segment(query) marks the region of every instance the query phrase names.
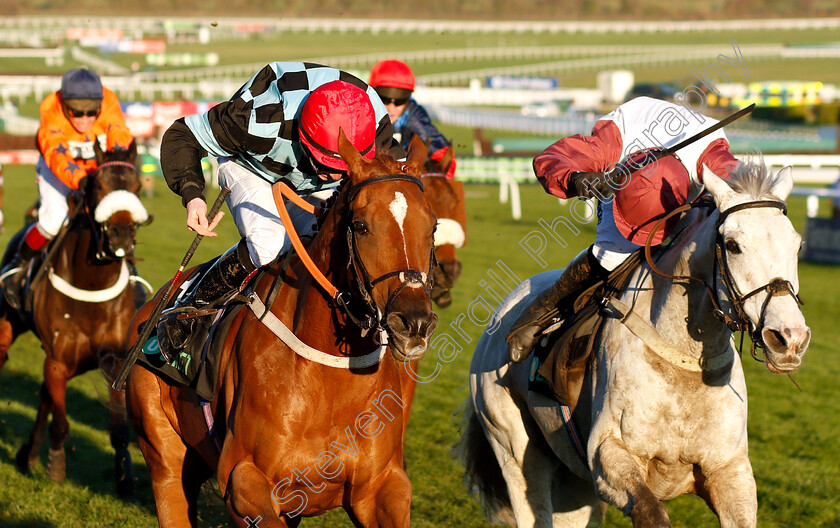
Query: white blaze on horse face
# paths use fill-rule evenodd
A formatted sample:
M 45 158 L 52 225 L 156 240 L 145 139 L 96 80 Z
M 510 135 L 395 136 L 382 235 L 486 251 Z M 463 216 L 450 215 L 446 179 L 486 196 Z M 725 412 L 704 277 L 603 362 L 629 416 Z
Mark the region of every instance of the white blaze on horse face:
M 405 218 L 407 215 L 408 204 L 404 196 L 401 192 L 395 192 L 395 196 L 393 200 L 389 205 L 389 209 L 398 225 L 402 235 L 404 252 L 406 260 L 406 266 L 408 266 L 408 260 L 405 236 L 403 226 Z

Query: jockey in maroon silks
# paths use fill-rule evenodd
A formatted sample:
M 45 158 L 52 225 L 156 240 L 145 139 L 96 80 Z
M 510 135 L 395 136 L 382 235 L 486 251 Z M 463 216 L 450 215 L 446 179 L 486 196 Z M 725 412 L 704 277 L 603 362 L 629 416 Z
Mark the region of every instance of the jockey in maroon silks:
M 598 220 L 595 242 L 571 261 L 552 288 L 541 293 L 513 325 L 507 337 L 510 359 L 517 363 L 528 356 L 545 324 L 542 317 L 551 310 L 619 266 L 627 257 L 642 246 L 658 220 L 677 207 L 687 202 L 692 184 L 702 185 L 703 165 L 725 179 L 739 161 L 729 152 L 729 145 L 723 130 L 719 130 L 633 173 L 625 172 L 629 178 L 610 186 L 604 175 L 621 162 L 627 167 L 640 166 L 652 149 L 667 148 L 710 127 L 718 121 L 676 104 L 646 97 L 639 97 L 623 104 L 597 122 L 590 136 L 576 135 L 559 140 L 534 159 L 534 172 L 548 193 L 563 199 L 575 197 L 598 199 Z M 652 243 L 657 246 L 670 234 L 678 221 L 678 216 L 666 222 L 653 237 Z
M 415 87 L 415 76 L 407 64 L 398 60 L 384 60 L 376 63 L 371 70 L 369 83 L 376 91 L 387 108 L 394 130 L 394 136 L 405 151 L 415 135 L 420 137 L 428 146 L 429 157 L 434 160 L 442 159 L 447 150 L 452 148 L 450 143 L 438 130 L 432 122 L 426 110 L 411 97 Z M 454 178 L 456 164 L 454 158 L 445 175 L 448 179 Z

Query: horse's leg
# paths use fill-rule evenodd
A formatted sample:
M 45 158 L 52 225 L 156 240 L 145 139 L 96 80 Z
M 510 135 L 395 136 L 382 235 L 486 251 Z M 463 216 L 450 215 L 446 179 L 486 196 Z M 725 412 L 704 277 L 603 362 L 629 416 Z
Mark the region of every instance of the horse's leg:
M 701 478 L 697 479 L 698 494 L 704 498 L 709 505 L 717 514 L 720 520 L 721 528 L 754 528 L 757 523 L 757 501 L 755 481 L 749 459 L 745 448 L 726 465 L 716 468 L 707 474 L 704 470 Z
M 417 381 L 406 372 L 406 369 L 412 369 L 413 372 L 418 372 L 419 364 L 419 360 L 413 361 L 408 364 L 404 363 L 400 371 L 401 389 L 401 398 L 405 405 L 403 408 L 402 435 L 402 444 L 404 447 L 407 432 L 410 414 L 417 385 Z M 407 461 L 404 449 L 403 452 L 403 467 L 407 469 Z
M 663 528 L 671 526 L 666 508 L 655 496 L 652 491 L 646 484 L 643 476 L 634 459 L 621 440 L 614 437 L 607 437 L 597 448 L 592 462 L 593 479 L 602 498 L 615 505 L 632 519 L 634 528 Z
M 150 474 L 157 511 L 159 525 L 163 528 L 197 527 L 197 501 L 201 480 L 196 476 L 197 465 L 188 460 L 188 449 L 181 438 L 168 419 L 160 403 L 163 397 L 159 383 L 156 377 L 144 368 L 135 366 L 132 370 L 127 387 L 126 395 L 131 411 L 131 421 L 138 438 L 138 442 Z
M 109 385 L 111 414 L 111 420 L 109 426 L 110 441 L 115 451 L 115 481 L 118 496 L 124 500 L 135 501 L 133 485 L 134 481 L 132 461 L 128 448 L 129 440 L 129 429 L 126 417 L 125 398 L 125 393 L 116 391 Z
M 356 526 L 368 528 L 387 528 L 408 527 L 410 523 L 411 483 L 402 467 L 393 462 L 389 467 L 385 469 L 377 478 L 366 484 L 360 489 L 354 489 L 351 494 L 350 516 Z
M 5 317 L 0 317 L 0 370 L 2 370 L 8 358 L 8 350 L 14 340 L 14 333 L 12 325 Z
M 19 449 L 16 455 L 16 465 L 21 472 L 26 473 L 36 464 L 39 458 L 40 447 L 43 441 L 48 416 L 52 406 L 52 400 L 48 389 L 45 382 L 41 385 L 40 396 L 40 401 L 37 415 L 28 442 Z
M 510 392 L 493 378 L 486 378 L 481 383 L 481 388 L 474 393 L 477 417 L 482 424 L 488 441 L 494 453 L 506 484 L 511 505 L 517 526 L 552 527 L 552 481 L 554 473 L 560 463 L 544 444 L 541 430 L 534 423 L 526 424 L 524 419 L 530 419 L 527 409 L 523 411 L 513 399 Z
M 52 419 L 49 430 L 50 438 L 49 460 L 46 471 L 47 475 L 56 482 L 63 482 L 65 478 L 65 457 L 64 444 L 69 432 L 69 425 L 66 413 L 66 387 L 70 376 L 65 365 L 61 362 L 48 356 L 44 366 L 44 377 L 46 386 L 52 401 Z
M 272 499 L 272 485 L 261 470 L 249 459 L 244 459 L 237 463 L 231 471 L 225 484 L 220 478 L 220 488 L 224 490 L 224 497 L 230 515 L 237 527 L 250 528 L 287 528 L 292 524 L 297 525 L 299 518 L 293 523 L 287 523 L 286 518 L 277 514 Z M 220 460 L 220 468 L 224 464 Z
M 601 526 L 606 512 L 606 504 L 601 501 L 595 492 L 591 482 L 581 479 L 570 471 L 565 465 L 561 465 L 554 475 L 552 489 L 553 525 L 559 527 L 590 527 Z

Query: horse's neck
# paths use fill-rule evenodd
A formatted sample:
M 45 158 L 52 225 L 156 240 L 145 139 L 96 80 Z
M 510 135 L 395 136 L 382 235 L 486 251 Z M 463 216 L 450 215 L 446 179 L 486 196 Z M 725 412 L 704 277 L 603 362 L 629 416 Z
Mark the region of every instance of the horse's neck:
M 91 260 L 95 249 L 91 247 L 95 242 L 95 238 L 89 226 L 83 223 L 71 225 L 67 234 L 61 242 L 61 247 L 57 250 L 55 259 L 51 264 L 57 274 L 72 284 L 75 277 L 83 278 L 86 284 L 94 286 L 101 285 L 108 286 L 112 284 L 121 270 L 122 260 L 95 262 Z
M 659 334 L 666 337 L 668 342 L 678 349 L 686 351 L 694 357 L 708 357 L 721 353 L 729 344 L 731 333 L 714 315 L 714 306 L 706 288 L 697 281 L 678 281 L 658 276 L 645 265 L 635 279 L 635 284 L 642 282 L 642 287 L 637 289 L 631 284 L 628 293 L 634 301 L 635 309 L 648 316 Z M 715 269 L 714 259 L 715 225 L 716 213 L 707 218 L 703 209 L 688 214 L 698 215 L 679 236 L 670 249 L 664 252 L 657 265 L 665 273 L 678 276 L 692 276 L 713 286 Z
M 322 351 L 336 350 L 343 355 L 349 355 L 352 350 L 364 353 L 375 347 L 371 340 L 375 332 L 369 332 L 363 339 L 359 330 L 342 311 L 333 307 L 331 300 L 311 274 L 302 264 L 298 262 L 295 266 L 296 279 L 284 284 L 279 296 L 277 306 L 273 309 L 276 315 L 287 322 L 296 335 L 306 344 Z M 339 291 L 357 294 L 348 279 L 348 254 L 344 239 L 346 227 L 342 221 L 344 211 L 339 198 L 307 250 L 314 264 Z M 284 315 L 293 314 L 288 320 Z

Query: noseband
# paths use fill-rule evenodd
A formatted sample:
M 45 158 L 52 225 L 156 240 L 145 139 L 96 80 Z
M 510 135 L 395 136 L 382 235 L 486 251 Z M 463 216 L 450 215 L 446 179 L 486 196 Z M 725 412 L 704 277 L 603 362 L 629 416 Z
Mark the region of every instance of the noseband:
M 432 269 L 434 265 L 434 244 L 430 254 L 428 270 L 424 272 L 410 268 L 388 272 L 376 278 L 372 279 L 358 251 L 355 232 L 351 226 L 350 209 L 348 206 L 346 222 L 348 226 L 346 235 L 349 252 L 349 259 L 348 266 L 353 269 L 356 287 L 358 292 L 365 304 L 367 314 L 361 315 L 355 308 L 349 296 L 344 292 L 339 293 L 335 298 L 337 303 L 342 307 L 352 321 L 364 330 L 375 328 L 381 328 L 383 319 L 387 319 L 391 304 L 398 295 L 408 286 L 421 286 L 427 294 L 431 294 Z M 402 174 L 389 174 L 368 179 L 353 186 L 348 193 L 346 203 L 349 206 L 358 195 L 361 189 L 369 185 L 386 182 L 397 181 L 404 181 L 413 183 L 423 190 L 423 184 L 421 180 L 413 176 Z M 371 294 L 376 285 L 392 277 L 398 277 L 401 282 L 388 298 L 384 308 L 384 316 L 374 302 Z
M 709 200 L 703 200 L 679 207 L 657 222 L 648 237 L 645 247 L 645 257 L 650 268 L 658 275 L 675 280 L 687 280 L 700 282 L 706 289 L 713 304 L 715 317 L 726 325 L 732 332 L 739 331 L 749 334 L 753 342 L 751 354 L 755 360 L 762 361 L 757 357 L 756 348 L 767 348 L 761 335 L 765 325 L 766 310 L 772 297 L 791 295 L 799 305 L 805 304 L 795 291 L 791 282 L 779 277 L 745 294 L 741 294 L 730 272 L 726 256 L 723 237 L 719 229 L 729 215 L 746 209 L 761 208 L 779 208 L 786 216 L 787 210 L 785 203 L 774 200 L 759 200 L 739 204 L 721 212 L 715 226 L 715 266 L 721 277 L 735 312 L 736 319 L 722 311 L 718 290 L 699 278 L 685 275 L 677 276 L 664 273 L 653 263 L 651 252 L 652 238 L 659 228 L 668 218 L 697 207 L 715 208 L 715 204 Z M 744 306 L 746 301 L 753 296 L 764 291 L 768 293 L 760 312 L 758 324 L 754 325 L 746 314 Z M 718 273 L 712 273 L 716 284 Z M 740 344 L 743 345 L 743 333 Z
M 746 294 L 741 294 L 729 270 L 723 238 L 719 228 L 730 214 L 746 209 L 770 207 L 778 208 L 787 216 L 787 206 L 782 202 L 771 200 L 763 200 L 744 203 L 732 207 L 721 213 L 716 223 L 716 240 L 715 245 L 716 263 L 725 286 L 731 297 L 730 301 L 737 315 L 738 320 L 730 319 L 726 321 L 716 301 L 716 317 L 727 324 L 732 331 L 740 331 L 749 333 L 753 343 L 751 354 L 757 361 L 756 347 L 767 348 L 761 335 L 765 325 L 766 310 L 772 297 L 791 295 L 799 305 L 805 304 L 794 290 L 792 283 L 788 280 L 778 277 Z M 753 325 L 747 316 L 744 307 L 746 301 L 751 297 L 765 290 L 768 294 L 762 304 L 757 325 Z

